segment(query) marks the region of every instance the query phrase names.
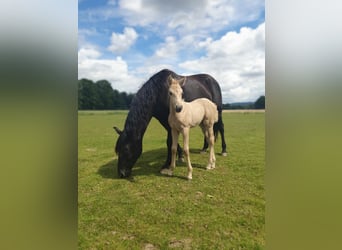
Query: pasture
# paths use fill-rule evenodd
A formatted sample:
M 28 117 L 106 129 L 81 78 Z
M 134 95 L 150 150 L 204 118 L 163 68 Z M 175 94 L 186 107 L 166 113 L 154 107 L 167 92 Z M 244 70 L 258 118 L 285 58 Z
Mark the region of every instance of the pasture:
M 205 170 L 209 154 L 199 154 L 203 141 L 203 135 L 199 127 L 190 130 L 190 156 L 193 167 L 193 177 L 191 181 L 186 180 L 187 172 L 186 164 L 177 162 L 173 177 L 168 177 L 158 173 L 166 158 L 166 130 L 153 118 L 148 127 L 143 140 L 143 152 L 132 171 L 135 180 L 117 179 L 117 158 L 114 152 L 115 143 L 118 136 L 113 129 L 114 125 L 122 129 L 127 115 L 127 111 L 79 111 L 78 116 L 78 232 L 80 249 L 265 249 L 265 187 L 264 183 L 265 163 L 265 116 L 264 112 L 230 113 L 223 112 L 223 121 L 225 125 L 225 135 L 228 148 L 228 157 L 217 154 L 221 152 L 221 141 L 220 136 L 215 144 L 216 168 L 212 170 Z

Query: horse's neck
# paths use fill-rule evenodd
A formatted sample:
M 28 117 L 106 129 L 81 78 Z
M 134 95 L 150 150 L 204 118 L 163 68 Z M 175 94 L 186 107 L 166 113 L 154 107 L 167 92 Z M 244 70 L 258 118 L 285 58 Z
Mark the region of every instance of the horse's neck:
M 130 134 L 134 137 L 138 139 L 142 139 L 143 136 L 152 117 L 153 113 L 153 109 L 156 104 L 155 101 L 156 99 L 151 97 L 149 100 L 143 98 L 145 95 L 142 96 L 137 96 L 132 102 L 131 107 L 126 120 L 125 125 L 125 131 Z
M 135 110 L 131 110 L 128 115 L 126 122 L 125 127 L 126 132 L 132 135 L 138 139 L 142 139 L 143 136 L 152 117 L 152 112 L 147 112 L 149 111 L 143 112 L 135 112 Z

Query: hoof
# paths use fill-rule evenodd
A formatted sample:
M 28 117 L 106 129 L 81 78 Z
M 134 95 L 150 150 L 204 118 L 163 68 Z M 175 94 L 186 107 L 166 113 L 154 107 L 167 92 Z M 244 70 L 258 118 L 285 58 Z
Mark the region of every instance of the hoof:
M 188 176 L 187 178 L 188 180 L 192 180 L 192 176 Z
M 228 155 L 227 152 L 222 152 L 221 155 L 223 156 L 227 156 Z
M 206 154 L 206 150 L 202 150 L 201 149 L 200 154 Z
M 214 169 L 215 167 L 215 165 L 213 164 L 208 164 L 206 168 L 208 170 Z
M 165 169 L 167 168 L 163 169 L 160 171 L 160 173 L 165 175 L 172 176 L 173 174 L 171 170 L 169 169 Z
M 178 162 L 183 163 L 185 162 L 185 158 L 184 157 L 180 157 L 179 159 L 178 157 Z

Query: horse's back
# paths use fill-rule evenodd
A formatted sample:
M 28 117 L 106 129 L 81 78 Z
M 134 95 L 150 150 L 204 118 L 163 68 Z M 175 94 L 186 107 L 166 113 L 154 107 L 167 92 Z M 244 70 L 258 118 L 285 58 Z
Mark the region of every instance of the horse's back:
M 194 100 L 198 98 L 207 98 L 214 102 L 221 110 L 222 104 L 222 99 L 221 90 L 219 85 L 217 81 L 211 76 L 207 74 L 199 74 L 195 75 L 187 76 L 186 81 L 183 87 L 185 100 L 189 102 Z

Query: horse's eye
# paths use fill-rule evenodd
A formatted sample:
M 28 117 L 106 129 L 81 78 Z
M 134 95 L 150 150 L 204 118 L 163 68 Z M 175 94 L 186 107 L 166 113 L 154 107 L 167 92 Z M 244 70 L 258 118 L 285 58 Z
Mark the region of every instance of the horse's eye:
M 172 96 L 172 92 L 169 92 L 169 95 Z

